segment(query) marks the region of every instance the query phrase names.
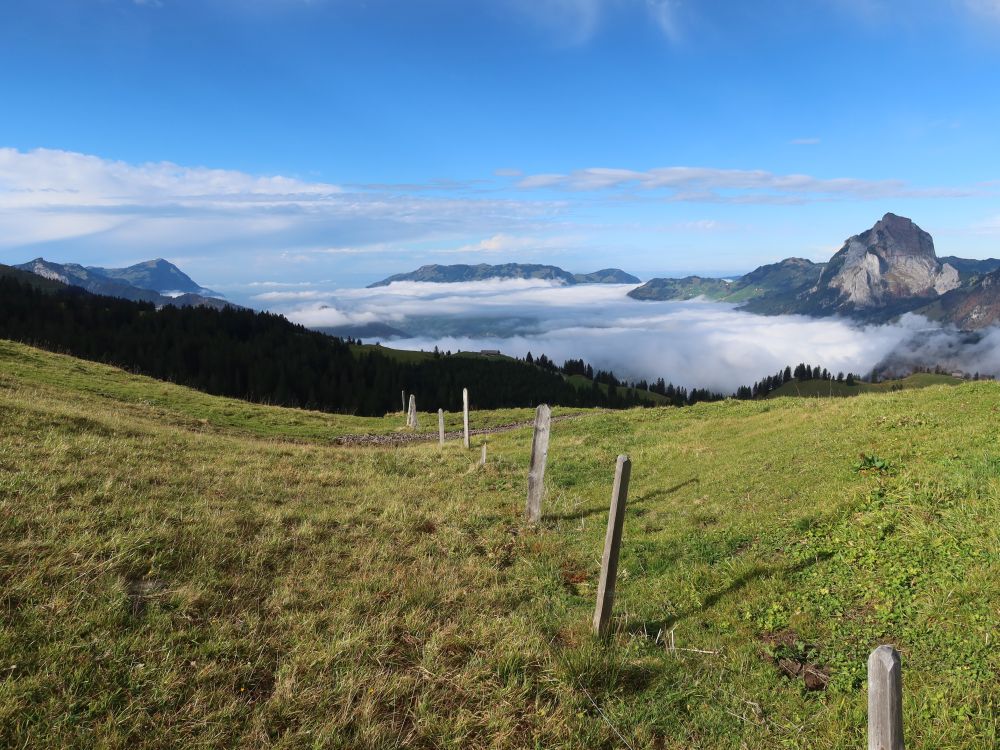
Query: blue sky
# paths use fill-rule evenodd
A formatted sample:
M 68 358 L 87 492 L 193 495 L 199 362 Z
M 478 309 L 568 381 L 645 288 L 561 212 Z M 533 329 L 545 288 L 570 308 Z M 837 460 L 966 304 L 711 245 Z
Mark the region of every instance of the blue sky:
M 755 3 L 694 0 L 11 0 L 0 11 L 0 263 L 35 258 L 112 265 L 160 256 L 176 261 L 205 286 L 234 288 L 254 282 L 362 284 L 428 262 L 551 262 L 579 271 L 618 265 L 642 276 L 690 271 L 732 273 L 793 254 L 821 260 L 888 210 L 910 216 L 934 234 L 940 254 L 1000 255 L 1000 0 L 773 0 Z

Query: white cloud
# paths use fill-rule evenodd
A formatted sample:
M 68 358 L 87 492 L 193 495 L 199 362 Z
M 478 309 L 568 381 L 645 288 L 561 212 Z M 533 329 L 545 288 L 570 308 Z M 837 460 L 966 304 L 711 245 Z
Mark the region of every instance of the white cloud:
M 14 248 L 40 253 L 45 247 L 27 250 L 27 246 L 59 243 L 59 247 L 72 245 L 75 255 L 86 253 L 88 262 L 113 262 L 118 255 L 155 254 L 218 255 L 264 252 L 290 260 L 313 258 L 319 253 L 340 254 L 376 251 L 420 241 L 461 242 L 488 231 L 500 236 L 541 225 L 563 212 L 559 203 L 448 195 L 426 195 L 397 191 L 347 190 L 337 185 L 282 176 L 259 176 L 233 170 L 183 166 L 166 162 L 131 164 L 78 153 L 45 149 L 26 152 L 0 147 L 0 250 Z
M 576 241 L 575 238 L 561 237 L 548 237 L 514 236 L 501 233 L 474 243 L 466 244 L 450 250 L 440 251 L 453 254 L 510 254 L 522 257 L 538 251 L 549 251 L 561 249 Z
M 447 351 L 496 348 L 515 356 L 544 353 L 558 361 L 581 357 L 594 365 L 633 379 L 662 377 L 685 386 L 706 386 L 727 392 L 801 361 L 839 371 L 866 372 L 894 352 L 906 349 L 911 341 L 931 341 L 926 320 L 909 315 L 900 324 L 864 327 L 838 318 L 816 319 L 800 316 L 758 316 L 736 310 L 731 306 L 700 301 L 678 302 L 638 302 L 626 296 L 632 285 L 588 285 L 566 286 L 534 280 L 492 280 L 456 284 L 396 283 L 386 287 L 330 291 L 321 303 L 280 308 L 294 321 L 315 327 L 379 321 L 420 335 L 391 343 L 395 347 L 430 350 L 436 345 Z M 957 354 L 951 359 L 983 372 L 1000 372 L 1000 354 L 989 359 L 985 343 L 975 361 Z M 955 333 L 932 328 L 940 345 Z M 935 356 L 927 347 L 910 358 L 915 361 Z
M 862 199 L 881 199 L 895 197 L 928 197 L 945 196 L 954 197 L 972 194 L 972 190 L 949 188 L 915 188 L 900 180 L 873 180 L 854 178 L 823 178 L 802 174 L 781 174 L 763 170 L 724 169 L 705 167 L 668 166 L 643 171 L 619 168 L 583 168 L 567 174 L 547 173 L 526 176 L 516 184 L 523 189 L 560 189 L 574 191 L 594 191 L 614 189 L 660 190 L 669 193 L 675 200 L 700 201 L 772 202 L 776 200 L 801 201 L 838 197 Z
M 817 145 L 821 143 L 821 139 L 817 137 L 801 137 L 790 140 L 790 145 Z

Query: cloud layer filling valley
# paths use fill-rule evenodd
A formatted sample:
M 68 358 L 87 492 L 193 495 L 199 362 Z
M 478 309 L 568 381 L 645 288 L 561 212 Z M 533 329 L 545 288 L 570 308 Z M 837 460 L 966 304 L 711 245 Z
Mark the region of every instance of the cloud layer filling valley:
M 994 355 L 1000 334 L 992 330 L 972 343 L 946 329 L 935 328 L 924 319 L 910 314 L 896 324 L 864 327 L 840 318 L 816 319 L 803 316 L 759 316 L 740 311 L 729 305 L 696 300 L 683 302 L 639 302 L 626 297 L 632 285 L 589 285 L 567 286 L 532 280 L 492 280 L 479 282 L 444 284 L 404 282 L 373 289 L 311 290 L 265 293 L 256 301 L 311 327 L 383 322 L 398 327 L 413 336 L 390 343 L 395 348 L 458 350 L 498 349 L 513 356 L 544 353 L 559 363 L 569 358 L 583 358 L 596 368 L 613 370 L 620 376 L 633 379 L 662 377 L 678 385 L 706 387 L 727 392 L 801 361 L 834 371 L 866 373 L 887 359 L 905 366 L 942 363 L 945 367 L 992 373 L 1000 372 L 1000 355 Z

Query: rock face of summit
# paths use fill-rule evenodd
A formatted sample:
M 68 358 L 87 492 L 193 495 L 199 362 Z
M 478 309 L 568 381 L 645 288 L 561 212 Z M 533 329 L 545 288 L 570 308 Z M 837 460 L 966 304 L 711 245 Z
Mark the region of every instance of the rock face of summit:
M 993 259 L 978 261 L 955 258 L 940 259 L 936 256 L 932 237 L 909 219 L 888 213 L 870 229 L 849 238 L 829 262 L 822 264 L 795 258 L 764 266 L 734 280 L 689 277 L 685 279 L 654 279 L 629 293 L 634 299 L 671 300 L 703 296 L 711 300 L 739 303 L 742 309 L 759 314 L 803 314 L 815 316 L 843 315 L 873 321 L 887 320 L 905 312 L 919 310 L 950 293 L 956 299 L 960 290 L 975 282 L 981 274 L 996 269 L 1000 263 Z
M 916 312 L 930 319 L 952 324 L 964 330 L 982 329 L 1000 323 L 1000 268 L 974 278 L 959 288 L 950 291 L 923 307 L 917 309 Z
M 507 263 L 496 265 L 485 264 L 469 265 L 460 264 L 452 265 L 425 265 L 412 272 L 397 274 L 370 285 L 369 288 L 384 286 L 400 281 L 411 281 L 441 283 L 449 283 L 479 281 L 489 279 L 536 279 L 558 281 L 568 285 L 594 283 L 639 283 L 639 279 L 619 269 L 605 269 L 586 274 L 574 274 L 552 265 Z
M 935 254 L 933 238 L 909 219 L 888 213 L 869 230 L 849 238 L 825 267 L 816 286 L 801 296 L 797 312 L 816 314 L 855 314 L 864 317 L 882 317 L 916 307 L 960 286 L 959 273 L 952 265 L 940 261 Z

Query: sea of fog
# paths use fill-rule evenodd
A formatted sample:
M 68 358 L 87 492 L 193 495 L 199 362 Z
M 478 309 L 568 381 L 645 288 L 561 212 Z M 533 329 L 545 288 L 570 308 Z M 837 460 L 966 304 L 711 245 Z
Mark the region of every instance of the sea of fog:
M 920 316 L 908 315 L 895 324 L 863 326 L 843 318 L 816 319 L 803 316 L 759 316 L 737 310 L 731 305 L 696 300 L 679 302 L 635 301 L 626 295 L 635 285 L 563 285 L 537 280 L 491 280 L 477 282 L 443 284 L 402 282 L 372 289 L 304 289 L 271 291 L 256 295 L 254 302 L 312 328 L 383 322 L 409 333 L 409 337 L 389 341 L 394 348 L 450 351 L 496 349 L 513 356 L 545 354 L 557 362 L 576 357 L 630 379 L 664 379 L 679 385 L 707 387 L 727 392 L 801 361 L 834 371 L 865 373 L 887 361 L 902 369 L 915 365 L 1000 375 L 1000 330 L 992 329 L 974 337 L 933 325 Z

